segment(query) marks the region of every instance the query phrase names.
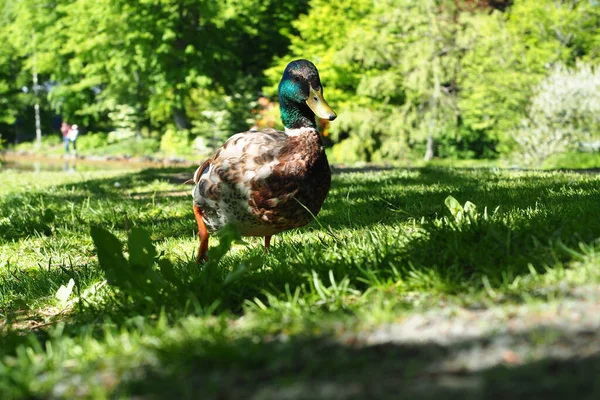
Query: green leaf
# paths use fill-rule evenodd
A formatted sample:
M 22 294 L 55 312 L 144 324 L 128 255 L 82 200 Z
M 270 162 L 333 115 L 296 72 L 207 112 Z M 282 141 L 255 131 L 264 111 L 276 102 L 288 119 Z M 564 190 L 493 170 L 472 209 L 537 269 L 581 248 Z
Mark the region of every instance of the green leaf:
M 241 263 L 228 273 L 223 282 L 223 286 L 228 285 L 240 280 L 252 270 L 257 268 L 261 265 L 262 261 L 262 256 L 254 256 L 247 262 Z
M 21 297 L 19 297 L 13 300 L 13 305 L 17 307 L 22 310 L 29 310 L 30 308 L 29 304 L 26 301 L 26 300 Z
M 477 217 L 477 213 L 476 206 L 475 204 L 469 201 L 466 201 L 463 207 L 465 214 L 473 219 Z
M 157 260 L 158 256 L 154 245 L 148 232 L 140 228 L 132 229 L 128 241 L 130 257 L 128 261 L 123 255 L 121 242 L 112 234 L 104 229 L 96 226 L 91 226 L 91 234 L 98 251 L 98 256 L 101 267 L 105 273 L 108 283 L 121 289 L 123 294 L 140 303 L 151 303 L 155 305 L 164 305 L 164 301 L 174 292 L 173 287 L 168 282 L 175 286 L 175 291 L 181 289 L 182 283 L 175 274 L 171 263 L 167 260 Z M 160 268 L 155 268 L 157 261 Z
M 445 200 L 445 204 L 454 218 L 457 219 L 459 218 L 463 211 L 463 207 L 460 204 L 453 196 L 449 195 Z
M 165 279 L 176 286 L 180 286 L 182 283 L 175 273 L 172 263 L 166 259 L 161 259 L 157 261 L 160 268 L 161 273 Z
M 71 278 L 68 283 L 67 286 L 63 285 L 60 286 L 55 295 L 55 297 L 63 307 L 67 302 L 73 291 L 74 285 L 75 285 L 75 281 Z
M 100 266 L 105 273 L 108 283 L 112 285 L 118 285 L 123 280 L 128 281 L 129 264 L 122 253 L 122 244 L 114 235 L 103 228 L 96 226 L 91 226 L 90 231 L 93 241 L 96 247 Z
M 241 235 L 235 226 L 231 225 L 227 225 L 219 231 L 218 235 L 219 239 L 219 245 L 211 248 L 208 252 L 208 257 L 211 263 L 218 263 L 222 258 L 231 248 L 233 244 L 237 242 L 244 243 L 241 239 Z
M 129 259 L 129 265 L 143 269 L 150 269 L 153 267 L 157 254 L 149 233 L 145 230 L 140 228 L 132 228 L 128 239 Z

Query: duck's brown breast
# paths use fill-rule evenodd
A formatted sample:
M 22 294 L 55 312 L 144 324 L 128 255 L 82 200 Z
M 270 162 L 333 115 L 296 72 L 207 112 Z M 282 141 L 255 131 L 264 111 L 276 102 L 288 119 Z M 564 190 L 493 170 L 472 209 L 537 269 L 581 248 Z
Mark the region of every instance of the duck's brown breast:
M 269 235 L 307 224 L 319 211 L 327 195 L 331 181 L 330 169 L 319 134 L 315 130 L 307 129 L 294 136 L 272 130 L 257 132 L 248 132 L 232 136 L 199 170 L 196 187 L 193 192 L 194 201 L 201 207 L 209 231 L 216 231 L 229 222 L 236 225 L 242 235 L 248 236 L 259 235 Z
M 331 180 L 330 168 L 323 147 L 321 139 L 316 131 L 311 130 L 296 136 L 290 136 L 276 158 L 272 162 L 272 171 L 262 179 L 253 180 L 249 204 L 254 215 L 262 220 L 283 230 L 301 226 L 309 222 L 318 214 L 330 188 Z

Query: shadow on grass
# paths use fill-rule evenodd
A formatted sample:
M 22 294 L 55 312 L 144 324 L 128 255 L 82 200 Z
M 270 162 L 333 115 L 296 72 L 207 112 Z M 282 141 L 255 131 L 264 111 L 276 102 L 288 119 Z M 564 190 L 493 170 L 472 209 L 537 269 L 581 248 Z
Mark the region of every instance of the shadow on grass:
M 574 345 L 567 356 L 554 358 L 550 346 L 532 343 L 531 338 L 535 331 L 510 336 L 502 335 L 464 340 L 450 345 L 441 345 L 433 342 L 417 343 L 395 343 L 392 336 L 385 344 L 367 345 L 356 342 L 342 343 L 329 337 L 309 337 L 273 338 L 268 341 L 247 337 L 236 340 L 187 340 L 157 350 L 159 361 L 156 367 L 147 367 L 141 377 L 120 387 L 118 393 L 146 398 L 267 399 L 497 399 L 565 398 L 592 399 L 600 397 L 600 385 L 596 377 L 600 370 L 599 337 L 595 334 L 592 342 L 576 333 L 556 331 L 557 337 Z M 518 365 L 505 364 L 506 354 L 513 354 L 510 346 L 518 343 L 526 347 L 538 360 L 528 362 L 516 361 Z M 586 352 L 578 343 L 585 339 Z M 593 347 L 597 353 L 588 351 Z
M 448 215 L 444 202 L 447 195 L 452 195 L 462 203 L 467 200 L 474 202 L 481 210 L 486 206 L 490 212 L 499 206 L 501 212 L 540 205 L 550 207 L 577 206 L 580 192 L 600 199 L 599 180 L 575 181 L 565 177 L 558 179 L 551 177 L 527 176 L 514 177 L 498 174 L 488 170 L 476 171 L 476 174 L 469 174 L 470 170 L 439 168 L 404 169 L 408 174 L 398 174 L 374 175 L 355 174 L 355 178 L 342 174 L 333 182 L 332 189 L 319 218 L 322 224 L 334 227 L 341 222 L 366 226 L 377 224 L 389 225 L 411 219 Z M 581 212 L 590 211 L 596 213 L 597 209 L 587 204 L 582 204 Z M 349 221 L 344 214 L 349 214 L 353 217 Z
M 71 278 L 76 284 L 72 291 L 78 296 L 89 285 L 102 279 L 102 273 L 97 269 L 87 264 L 75 266 L 53 264 L 49 266 L 41 266 L 35 269 L 20 270 L 16 267 L 7 265 L 2 277 L 0 285 L 0 296 L 2 303 L 0 310 L 0 355 L 12 354 L 18 345 L 31 343 L 26 334 L 31 333 L 42 343 L 49 338 L 46 328 L 55 324 L 56 320 L 63 320 L 62 312 L 67 310 L 62 309 L 58 306 L 43 310 L 38 310 L 37 300 L 53 298 L 62 285 L 67 285 Z M 78 322 L 82 325 L 89 322 L 92 318 L 96 318 L 98 314 L 88 314 L 85 318 Z M 80 304 L 74 305 L 75 311 L 80 310 Z M 74 314 L 78 316 L 83 315 L 80 311 Z
M 393 225 L 409 220 L 447 215 L 443 200 L 450 194 L 462 202 L 469 200 L 474 202 L 482 209 L 485 205 L 491 210 L 498 206 L 501 210 L 531 207 L 538 203 L 551 207 L 573 206 L 574 199 L 579 201 L 573 193 L 580 191 L 600 197 L 598 182 L 559 180 L 529 176 L 521 177 L 512 181 L 489 171 L 473 175 L 464 170 L 443 168 L 393 169 L 386 167 L 379 172 L 386 174 L 350 173 L 345 170 L 334 175 L 332 189 L 318 218 L 323 225 L 338 229 L 346 229 L 350 227 L 367 227 L 378 224 Z M 48 234 L 50 226 L 43 219 L 41 213 L 35 213 L 43 206 L 55 210 L 65 209 L 65 204 L 81 204 L 89 198 L 101 198 L 114 200 L 116 210 L 125 206 L 142 209 L 154 198 L 163 204 L 191 204 L 191 198 L 185 195 L 191 188 L 182 183 L 194 172 L 189 168 L 151 168 L 117 177 L 92 180 L 62 185 L 59 189 L 74 189 L 75 193 L 54 194 L 41 192 L 5 196 L 0 202 L 0 209 L 3 215 L 12 214 L 15 219 L 14 228 L 0 231 L 0 240 L 19 240 L 37 232 Z M 132 192 L 134 188 L 146 185 L 157 180 L 165 181 L 175 184 L 181 184 L 181 190 L 150 191 L 140 190 Z M 163 236 L 173 236 L 184 233 L 178 229 L 167 233 Z M 584 204 L 580 213 L 597 211 Z M 193 215 L 190 207 L 188 224 L 193 228 Z M 136 215 L 130 215 L 131 222 L 137 223 Z M 561 193 L 566 185 L 571 191 Z M 409 172 L 403 175 L 397 171 Z M 149 222 L 142 222 L 143 227 Z
M 23 240 L 35 235 L 52 236 L 55 226 L 68 230 L 79 231 L 83 235 L 88 235 L 88 224 L 95 223 L 110 227 L 125 228 L 125 213 L 134 226 L 154 227 L 158 225 L 161 238 L 188 235 L 194 230 L 193 216 L 190 205 L 189 227 L 183 226 L 176 218 L 161 216 L 161 207 L 176 207 L 191 204 L 191 198 L 182 195 L 189 192 L 189 186 L 184 185 L 176 176 L 184 176 L 183 169 L 166 168 L 145 170 L 111 178 L 95 179 L 61 185 L 50 191 L 31 192 L 11 194 L 0 198 L 0 216 L 8 219 L 11 223 L 0 228 L 0 243 Z M 171 180 L 181 184 L 181 190 L 162 190 L 144 191 L 143 187 L 158 180 Z M 51 210 L 54 216 L 50 218 L 44 214 L 43 210 Z M 133 191 L 141 186 L 141 190 Z

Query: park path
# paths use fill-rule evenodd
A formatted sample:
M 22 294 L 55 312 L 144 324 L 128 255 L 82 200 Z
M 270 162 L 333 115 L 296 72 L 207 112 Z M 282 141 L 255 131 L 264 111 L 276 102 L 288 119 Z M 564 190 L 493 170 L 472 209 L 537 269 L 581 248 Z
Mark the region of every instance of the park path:
M 596 399 L 600 397 L 600 286 L 584 286 L 575 288 L 558 288 L 559 296 L 554 301 L 470 307 L 444 306 L 424 312 L 413 312 L 395 322 L 364 332 L 348 332 L 338 336 L 339 347 L 332 345 L 315 351 L 314 363 L 324 363 L 319 354 L 331 354 L 347 366 L 346 372 L 338 375 L 335 379 L 303 378 L 290 385 L 265 385 L 248 397 L 255 400 L 296 399 L 458 399 L 463 400 L 478 399 Z

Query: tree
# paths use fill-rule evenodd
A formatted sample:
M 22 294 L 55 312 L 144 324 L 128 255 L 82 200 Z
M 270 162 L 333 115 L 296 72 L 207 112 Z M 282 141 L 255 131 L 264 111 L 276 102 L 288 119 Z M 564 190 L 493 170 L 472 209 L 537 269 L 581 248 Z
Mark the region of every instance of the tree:
M 68 16 L 58 29 L 69 31 L 69 36 L 62 51 L 75 61 L 69 63 L 68 75 L 81 78 L 63 84 L 56 94 L 65 97 L 85 91 L 96 91 L 95 97 L 79 113 L 92 113 L 111 110 L 122 105 L 134 107 L 138 112 L 140 120 L 148 118 L 156 124 L 172 122 L 181 130 L 191 128 L 189 113 L 210 106 L 207 102 L 195 103 L 199 99 L 192 96 L 193 92 L 207 90 L 227 95 L 254 89 L 241 83 L 251 76 L 259 86 L 261 73 L 275 53 L 285 49 L 285 44 L 276 30 L 296 15 L 302 7 L 302 1 L 289 6 L 280 1 L 241 0 L 233 2 L 217 2 L 206 0 L 146 0 L 135 2 L 112 0 L 78 0 L 62 8 Z M 253 46 L 264 29 L 268 35 L 262 47 Z M 265 22 L 272 18 L 271 25 Z
M 9 52 L 5 57 L 0 56 L 0 75 L 9 73 L 9 98 L 12 105 L 8 107 L 11 121 L 17 117 L 29 112 L 29 107 L 35 106 L 35 117 L 37 138 L 38 144 L 41 139 L 41 134 L 39 117 L 40 111 L 40 102 L 46 110 L 47 102 L 45 96 L 47 89 L 45 77 L 38 81 L 37 73 L 40 57 L 43 57 L 44 51 L 39 48 L 37 40 L 42 32 L 56 20 L 56 2 L 24 0 L 18 2 L 6 0 L 2 2 L 2 27 L 0 33 L 4 49 Z M 4 58 L 6 67 L 2 68 L 2 58 Z
M 444 126 L 455 124 L 455 79 L 458 55 L 455 40 L 457 28 L 455 17 L 456 8 L 453 1 L 435 0 L 420 2 L 405 0 L 374 0 L 330 1 L 313 0 L 310 12 L 294 24 L 300 33 L 292 38 L 291 56 L 279 61 L 273 71 L 280 72 L 288 60 L 295 57 L 307 57 L 314 61 L 322 72 L 322 79 L 332 104 L 337 104 L 340 119 L 330 128 L 334 140 L 339 141 L 343 153 L 356 153 L 362 159 L 401 158 L 418 141 L 428 137 L 433 141 L 433 135 Z M 280 77 L 271 72 L 273 83 Z
M 320 69 L 328 97 L 339 112 L 339 118 L 328 131 L 335 142 L 333 155 L 353 154 L 363 160 L 401 158 L 416 150 L 425 152 L 428 159 L 434 154 L 479 157 L 495 156 L 497 150 L 508 153 L 515 149 L 511 133 L 519 124 L 535 88 L 555 63 L 564 62 L 570 65 L 579 57 L 597 57 L 600 53 L 598 6 L 590 2 L 547 0 L 536 2 L 501 0 L 488 1 L 466 0 L 428 0 L 419 2 L 404 0 L 371 0 L 333 1 L 312 0 L 309 13 L 294 24 L 299 33 L 291 38 L 290 54 L 278 61 L 268 73 L 273 84 L 266 91 L 273 95 L 281 70 L 290 59 L 300 57 L 312 59 Z
M 536 87 L 549 73 L 554 64 L 573 65 L 578 57 L 597 57 L 600 52 L 598 30 L 600 26 L 599 9 L 590 2 L 574 0 L 546 0 L 534 1 L 516 0 L 506 13 L 495 12 L 490 15 L 478 13 L 463 15 L 470 26 L 465 37 L 467 50 L 461 62 L 458 104 L 461 118 L 467 131 L 478 132 L 500 142 L 499 150 L 509 154 L 515 147 L 511 133 L 518 127 Z
M 290 31 L 289 24 L 306 6 L 306 1 L 286 2 L 279 0 L 237 0 L 222 2 L 207 0 L 142 0 L 135 2 L 123 0 L 41 0 L 4 0 L 9 16 L 6 31 L 24 64 L 19 72 L 31 75 L 33 64 L 29 59 L 34 52 L 32 34 L 37 36 L 35 51 L 41 86 L 45 89 L 41 97 L 58 113 L 69 119 L 76 119 L 86 125 L 96 125 L 103 129 L 110 129 L 108 114 L 125 109 L 134 111 L 138 133 L 142 125 L 152 125 L 162 130 L 169 125 L 176 126 L 185 136 L 192 130 L 199 134 L 207 118 L 204 112 L 214 107 L 227 107 L 224 111 L 227 116 L 227 129 L 247 128 L 246 119 L 250 116 L 251 98 L 256 98 L 264 82 L 263 72 L 274 56 L 284 54 L 289 40 L 283 33 Z
M 22 107 L 22 102 L 19 98 L 21 91 L 16 86 L 17 76 L 21 68 L 21 60 L 14 56 L 16 51 L 8 39 L 9 35 L 6 27 L 8 23 L 8 18 L 5 1 L 0 1 L 0 42 L 4 44 L 0 49 L 0 123 L 9 124 L 13 124 Z

